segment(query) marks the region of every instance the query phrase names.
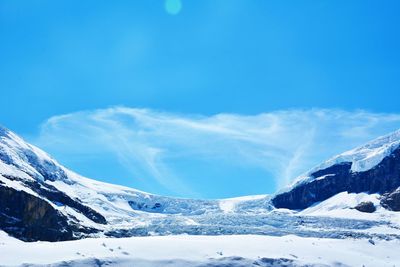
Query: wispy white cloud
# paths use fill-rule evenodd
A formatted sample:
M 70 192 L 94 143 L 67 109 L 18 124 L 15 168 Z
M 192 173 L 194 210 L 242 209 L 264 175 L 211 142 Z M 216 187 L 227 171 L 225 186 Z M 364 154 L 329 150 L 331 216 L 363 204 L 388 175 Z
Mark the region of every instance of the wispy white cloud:
M 221 161 L 258 168 L 272 174 L 278 187 L 283 186 L 312 166 L 336 154 L 352 148 L 378 136 L 400 128 L 400 114 L 387 114 L 362 111 L 349 111 L 326 109 L 294 110 L 285 110 L 254 115 L 222 114 L 207 116 L 175 114 L 145 109 L 116 107 L 105 109 L 79 112 L 50 118 L 42 125 L 40 135 L 35 142 L 49 151 L 59 150 L 74 155 L 100 155 L 104 153 L 110 153 L 116 156 L 123 167 L 130 171 L 135 179 L 142 177 L 154 179 L 162 186 L 174 192 L 193 192 L 189 182 L 179 175 L 179 169 L 175 169 L 168 165 L 166 161 L 188 158 L 199 158 L 211 161 Z

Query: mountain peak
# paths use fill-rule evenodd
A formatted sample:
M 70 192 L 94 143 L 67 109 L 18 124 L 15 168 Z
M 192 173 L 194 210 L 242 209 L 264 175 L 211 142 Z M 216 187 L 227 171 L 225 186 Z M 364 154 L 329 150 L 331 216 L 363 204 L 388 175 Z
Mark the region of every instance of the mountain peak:
M 0 159 L 2 163 L 7 165 L 12 166 L 36 179 L 43 180 L 49 180 L 66 179 L 66 176 L 62 168 L 46 153 L 40 149 L 34 146 L 29 144 L 17 135 L 4 127 L 0 126 Z

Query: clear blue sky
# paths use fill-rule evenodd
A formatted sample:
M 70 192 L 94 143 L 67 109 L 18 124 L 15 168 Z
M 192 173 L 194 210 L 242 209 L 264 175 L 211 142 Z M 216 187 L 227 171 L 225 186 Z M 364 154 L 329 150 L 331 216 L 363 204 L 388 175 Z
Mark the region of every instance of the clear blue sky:
M 319 108 L 351 111 L 361 109 L 376 113 L 400 113 L 400 1 L 338 0 L 327 1 L 213 0 L 180 0 L 102 1 L 36 1 L 0 0 L 0 95 L 2 111 L 0 117 L 1 124 L 34 141 L 43 123 L 52 116 L 117 106 L 148 109 L 176 114 L 194 114 L 206 116 L 223 113 L 234 113 L 242 116 L 286 110 Z M 167 160 L 169 168 L 175 167 L 201 197 L 221 197 L 274 191 L 278 185 L 262 177 L 270 175 L 259 168 L 234 168 L 229 164 L 199 164 L 200 159 L 187 158 L 175 161 L 172 156 Z M 40 144 L 63 163 L 79 172 L 93 177 L 160 193 L 186 195 L 180 191 L 176 193 L 155 182 L 146 185 L 136 181 L 134 176 L 116 163 L 103 165 L 107 158 L 92 154 L 79 162 L 73 153 L 64 153 L 42 140 Z M 220 176 L 257 177 L 257 186 L 233 185 L 229 187 L 226 180 L 221 180 L 220 187 L 213 192 L 206 191 L 210 181 Z M 199 172 L 210 179 L 190 178 Z M 194 165 L 203 167 L 190 168 Z

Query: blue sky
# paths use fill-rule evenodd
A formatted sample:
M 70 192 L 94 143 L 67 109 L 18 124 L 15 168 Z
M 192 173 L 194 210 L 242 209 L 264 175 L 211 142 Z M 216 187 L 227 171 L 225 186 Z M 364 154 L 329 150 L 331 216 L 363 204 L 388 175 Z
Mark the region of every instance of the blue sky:
M 400 1 L 234 1 L 145 0 L 131 1 L 31 1 L 0 0 L 0 88 L 2 108 L 0 123 L 46 150 L 65 165 L 87 176 L 156 193 L 181 196 L 214 198 L 252 194 L 271 193 L 311 166 L 326 158 L 377 136 L 398 128 L 400 69 Z

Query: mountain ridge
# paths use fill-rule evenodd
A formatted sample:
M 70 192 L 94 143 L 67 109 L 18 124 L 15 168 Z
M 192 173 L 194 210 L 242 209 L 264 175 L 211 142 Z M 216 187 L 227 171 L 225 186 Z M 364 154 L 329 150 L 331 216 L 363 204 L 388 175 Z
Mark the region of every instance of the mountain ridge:
M 305 174 L 296 179 L 293 184 L 275 195 L 272 199 L 274 206 L 278 208 L 303 209 L 308 207 L 317 202 L 325 200 L 341 192 L 357 193 L 366 192 L 371 193 L 390 194 L 400 187 L 400 130 L 378 138 L 364 145 L 348 151 L 334 157 L 312 169 Z M 393 207 L 399 205 L 394 203 L 386 206 L 394 210 L 399 210 Z
M 327 168 L 315 170 L 313 178 L 296 185 L 289 190 L 271 195 L 252 196 L 218 200 L 189 199 L 158 196 L 127 187 L 105 183 L 83 177 L 64 167 L 42 150 L 29 144 L 6 128 L 0 128 L 0 214 L 0 229 L 24 241 L 48 240 L 53 241 L 79 239 L 87 237 L 102 237 L 107 236 L 118 237 L 178 234 L 214 235 L 229 234 L 264 234 L 282 235 L 290 233 L 307 236 L 327 236 L 342 237 L 350 234 L 361 237 L 367 234 L 353 231 L 362 228 L 369 228 L 386 223 L 381 220 L 381 216 L 388 216 L 388 222 L 394 215 L 388 209 L 397 210 L 399 192 L 393 189 L 399 180 L 400 154 L 392 157 L 397 150 L 393 150 L 387 155 L 383 153 L 383 160 L 388 159 L 395 162 L 394 169 L 383 167 L 397 177 L 386 176 L 388 181 L 395 181 L 395 185 L 390 186 L 390 190 L 379 191 L 380 195 L 373 197 L 377 210 L 373 216 L 366 217 L 360 212 L 351 210 L 365 199 L 372 199 L 365 196 L 361 189 L 354 193 L 362 193 L 358 198 L 350 194 L 341 197 L 352 199 L 353 206 L 340 206 L 345 210 L 352 213 L 352 218 L 344 216 L 340 219 L 319 216 L 317 220 L 307 216 L 308 208 L 322 201 L 337 203 L 327 200 L 342 192 L 347 191 L 346 184 L 339 186 L 338 179 L 346 175 L 353 180 L 351 173 L 352 163 L 336 162 Z M 314 181 L 321 183 L 334 181 L 337 190 L 316 198 L 306 194 L 290 193 L 298 191 L 301 186 L 305 186 L 302 190 L 309 192 L 317 191 L 325 187 L 319 183 L 313 190 L 309 185 Z M 323 233 L 316 233 L 314 229 L 322 226 L 329 229 Z M 290 201 L 305 204 L 301 206 L 293 206 Z M 396 131 L 391 145 L 400 135 Z M 305 230 L 303 225 L 307 225 L 311 229 Z M 341 231 L 337 231 L 337 226 L 341 225 Z M 387 200 L 379 202 L 377 198 Z M 297 209 L 306 209 L 298 213 Z

